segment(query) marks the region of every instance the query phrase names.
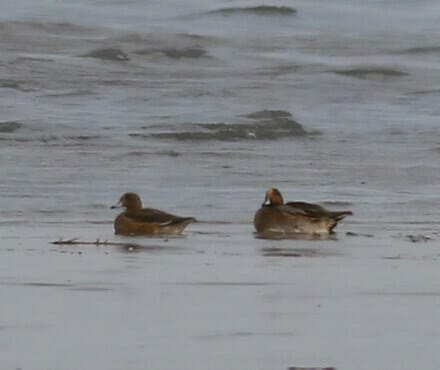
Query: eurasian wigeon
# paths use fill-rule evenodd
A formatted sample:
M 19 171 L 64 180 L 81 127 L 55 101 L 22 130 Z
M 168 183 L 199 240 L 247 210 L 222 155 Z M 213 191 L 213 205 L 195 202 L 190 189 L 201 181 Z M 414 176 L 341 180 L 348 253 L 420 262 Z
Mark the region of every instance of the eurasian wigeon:
M 254 220 L 254 225 L 257 232 L 262 234 L 269 233 L 296 234 L 318 234 L 316 235 L 330 234 L 340 220 L 341 220 L 347 215 L 352 215 L 352 211 L 330 211 L 319 205 L 302 202 L 291 202 L 285 203 L 279 190 L 275 188 L 269 188 L 266 193 L 264 202 L 259 210 L 255 213 Z
M 192 217 L 182 217 L 167 213 L 158 209 L 146 208 L 142 208 L 142 203 L 138 194 L 134 193 L 124 193 L 121 197 L 117 205 L 110 208 L 126 207 L 126 210 L 117 216 L 114 223 L 115 234 L 130 236 L 139 235 L 177 235 L 181 234 L 187 225 L 197 221 Z

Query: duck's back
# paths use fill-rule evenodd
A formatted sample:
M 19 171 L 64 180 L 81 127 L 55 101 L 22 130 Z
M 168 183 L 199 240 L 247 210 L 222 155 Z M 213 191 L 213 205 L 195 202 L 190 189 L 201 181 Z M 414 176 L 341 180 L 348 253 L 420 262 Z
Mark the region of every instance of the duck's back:
M 180 217 L 157 209 L 149 208 L 145 208 L 135 211 L 125 211 L 125 217 L 129 218 L 135 222 L 144 223 L 154 223 L 162 225 L 181 221 L 186 217 Z
M 351 212 L 347 211 L 337 212 L 328 211 L 320 205 L 303 202 L 290 202 L 285 204 L 276 206 L 262 206 L 256 213 L 254 219 L 254 225 L 257 232 L 261 233 L 272 232 L 294 234 L 300 233 L 313 234 L 325 234 L 330 233 L 337 224 L 338 221 Z
M 161 234 L 180 234 L 189 223 L 197 221 L 191 217 L 181 217 L 157 209 L 147 208 L 138 210 L 129 210 L 122 213 L 115 219 L 114 226 L 116 234 L 125 235 L 138 235 Z

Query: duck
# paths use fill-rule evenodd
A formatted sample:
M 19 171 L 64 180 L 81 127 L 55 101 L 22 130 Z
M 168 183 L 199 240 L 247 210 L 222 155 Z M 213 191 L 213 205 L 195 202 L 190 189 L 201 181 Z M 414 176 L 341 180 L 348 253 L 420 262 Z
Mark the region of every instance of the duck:
M 180 235 L 187 225 L 196 221 L 195 217 L 182 217 L 156 209 L 150 208 L 142 208 L 142 202 L 140 197 L 137 193 L 127 192 L 122 195 L 118 203 L 110 208 L 125 208 L 125 210 L 116 217 L 114 221 L 114 230 L 116 235 L 132 236 L 141 235 Z
M 266 192 L 264 201 L 260 209 L 257 210 L 254 217 L 254 225 L 257 232 L 261 234 L 269 233 L 294 234 L 325 235 L 331 234 L 339 221 L 348 215 L 352 215 L 352 211 L 330 211 L 319 205 L 300 201 L 290 202 L 285 203 L 280 191 L 276 188 L 269 188 Z

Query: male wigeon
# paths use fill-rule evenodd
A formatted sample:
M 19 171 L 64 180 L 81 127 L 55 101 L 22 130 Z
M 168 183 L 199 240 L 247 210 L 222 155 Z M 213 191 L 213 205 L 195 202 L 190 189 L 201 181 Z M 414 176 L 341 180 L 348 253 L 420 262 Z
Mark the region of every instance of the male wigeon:
M 319 205 L 302 202 L 291 202 L 285 203 L 279 190 L 275 188 L 269 188 L 266 193 L 265 200 L 260 209 L 255 213 L 254 222 L 255 229 L 260 233 L 307 234 L 330 234 L 340 220 L 341 220 L 347 215 L 352 215 L 352 211 L 330 211 Z
M 181 217 L 155 209 L 149 208 L 142 208 L 142 203 L 138 194 L 134 193 L 124 193 L 121 197 L 117 205 L 110 208 L 126 207 L 126 210 L 117 216 L 114 223 L 115 234 L 130 236 L 139 235 L 176 235 L 181 234 L 186 226 L 191 223 L 197 220 L 192 217 Z

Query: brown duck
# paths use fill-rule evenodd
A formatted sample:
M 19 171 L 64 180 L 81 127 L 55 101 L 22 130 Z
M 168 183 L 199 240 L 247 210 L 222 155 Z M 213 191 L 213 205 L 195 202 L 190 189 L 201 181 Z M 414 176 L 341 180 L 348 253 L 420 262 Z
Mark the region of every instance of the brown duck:
M 117 216 L 114 223 L 115 234 L 130 236 L 139 235 L 177 235 L 181 234 L 187 225 L 197 220 L 192 217 L 180 217 L 160 210 L 149 208 L 142 208 L 142 203 L 138 194 L 134 193 L 124 193 L 121 197 L 117 205 L 110 208 L 117 208 L 124 207 L 127 209 Z
M 275 188 L 269 188 L 266 193 L 265 200 L 260 209 L 255 213 L 254 222 L 255 229 L 260 233 L 306 234 L 330 234 L 340 220 L 341 220 L 347 215 L 352 215 L 352 211 L 330 211 L 319 205 L 302 202 L 291 202 L 285 203 L 279 190 Z

